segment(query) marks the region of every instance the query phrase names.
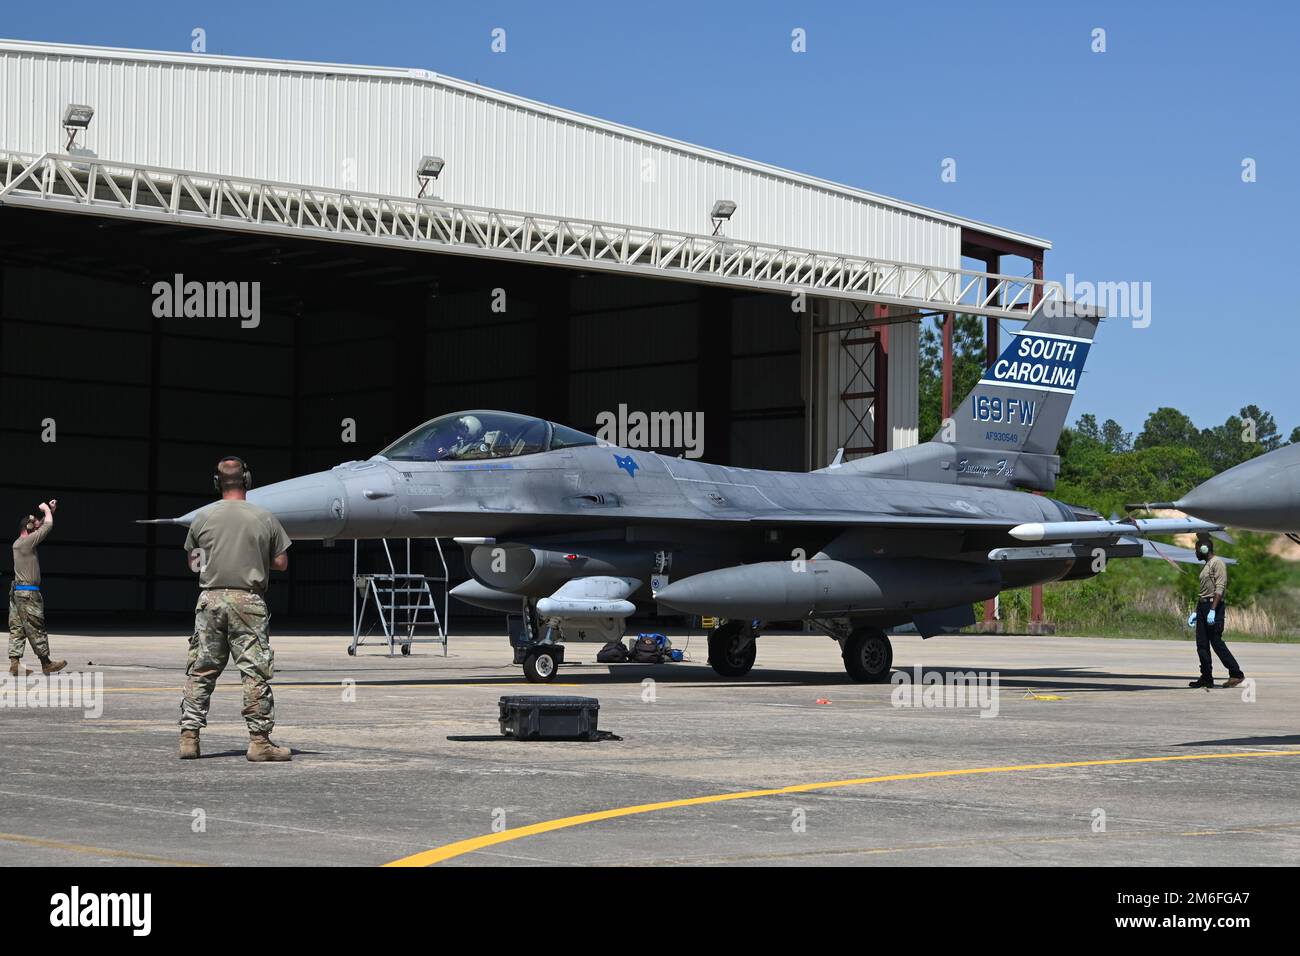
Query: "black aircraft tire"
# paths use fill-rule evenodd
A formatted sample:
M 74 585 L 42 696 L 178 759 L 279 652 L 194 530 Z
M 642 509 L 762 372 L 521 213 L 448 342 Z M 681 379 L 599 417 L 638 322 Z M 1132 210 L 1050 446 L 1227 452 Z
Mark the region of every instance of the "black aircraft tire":
M 743 648 L 736 647 L 747 635 L 745 623 L 738 621 L 731 621 L 712 631 L 708 637 L 708 661 L 717 674 L 724 677 L 742 677 L 752 669 L 756 659 L 756 642 L 751 636 Z
M 541 650 L 530 653 L 526 658 L 523 665 L 524 675 L 529 682 L 536 683 L 548 683 L 554 680 L 558 672 L 559 667 L 554 655 L 549 650 Z
M 892 645 L 884 631 L 874 628 L 859 628 L 850 635 L 843 648 L 843 661 L 847 672 L 854 681 L 869 683 L 879 683 L 888 680 L 892 667 Z

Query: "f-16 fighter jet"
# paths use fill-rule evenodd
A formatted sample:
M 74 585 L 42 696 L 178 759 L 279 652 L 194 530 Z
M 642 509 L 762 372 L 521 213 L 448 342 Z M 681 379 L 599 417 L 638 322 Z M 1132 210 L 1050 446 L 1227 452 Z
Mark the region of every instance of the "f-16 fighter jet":
M 1028 491 L 1053 489 L 1058 468 L 1055 447 L 1097 329 L 1098 317 L 1067 305 L 1051 315 L 1042 310 L 1016 335 L 933 441 L 801 474 L 720 466 L 609 445 L 564 425 L 508 412 L 476 411 L 449 414 L 418 426 L 373 457 L 250 492 L 247 499 L 273 512 L 294 538 L 453 537 L 464 547 L 471 579 L 451 592 L 463 601 L 522 619 L 512 631 L 515 657 L 531 681 L 551 681 L 563 661 L 565 640 L 607 642 L 623 637 L 627 618 L 641 608 L 719 618 L 708 638 L 709 662 L 720 676 L 744 676 L 756 661 L 756 640 L 766 622 L 810 621 L 840 644 L 845 669 L 857 681 L 883 681 L 891 673 L 892 649 L 886 629 L 912 623 L 924 638 L 974 623 L 972 605 L 1010 588 L 1093 576 L 1110 560 L 1144 554 L 1142 534 L 1214 530 L 1219 526 L 1194 519 L 1112 520 Z M 188 525 L 198 511 L 173 521 Z
M 1300 543 L 1300 444 L 1291 444 L 1239 464 L 1206 481 L 1175 502 L 1158 502 L 1128 505 L 1129 510 L 1172 508 L 1200 518 L 1247 530 L 1281 532 Z

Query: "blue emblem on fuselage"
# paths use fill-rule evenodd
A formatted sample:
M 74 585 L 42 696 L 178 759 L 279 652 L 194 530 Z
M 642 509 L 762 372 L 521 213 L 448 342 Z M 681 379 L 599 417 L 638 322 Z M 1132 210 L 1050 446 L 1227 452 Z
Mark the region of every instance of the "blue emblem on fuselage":
M 615 454 L 614 458 L 618 467 L 626 471 L 630 477 L 635 477 L 635 472 L 639 466 L 635 461 L 631 455 L 623 456 Z

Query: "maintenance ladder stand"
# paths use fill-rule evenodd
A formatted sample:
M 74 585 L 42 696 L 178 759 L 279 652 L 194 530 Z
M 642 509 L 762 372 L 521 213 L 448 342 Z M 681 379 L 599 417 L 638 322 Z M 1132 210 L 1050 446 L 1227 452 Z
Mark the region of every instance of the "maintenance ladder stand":
M 368 611 L 373 607 L 391 658 L 399 647 L 401 655 L 410 655 L 412 645 L 418 643 L 437 643 L 442 645 L 443 657 L 447 656 L 448 632 L 449 573 L 440 540 L 434 539 L 442 569 L 441 577 L 430 577 L 412 570 L 410 538 L 405 540 L 405 571 L 397 572 L 387 539 L 381 539 L 389 570 L 386 574 L 362 574 L 359 570 L 359 542 L 354 540 L 353 593 L 353 636 L 347 654 L 355 656 L 357 648 L 366 644 L 366 635 L 362 631 Z M 441 613 L 430 587 L 430 583 L 442 585 Z M 419 627 L 436 627 L 436 635 L 416 636 Z

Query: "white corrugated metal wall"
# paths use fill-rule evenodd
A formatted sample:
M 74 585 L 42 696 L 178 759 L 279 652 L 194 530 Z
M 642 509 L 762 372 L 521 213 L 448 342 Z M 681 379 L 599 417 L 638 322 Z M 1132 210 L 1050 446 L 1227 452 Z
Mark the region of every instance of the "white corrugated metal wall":
M 726 233 L 740 239 L 950 267 L 958 221 L 756 164 L 419 71 L 363 69 L 169 54 L 157 54 L 0 41 L 0 148 L 36 153 L 61 150 L 61 110 L 72 101 L 95 106 L 96 118 L 80 140 L 83 147 L 101 158 L 394 195 L 415 193 L 414 166 L 423 154 L 441 155 L 448 165 L 435 186 L 440 198 L 476 205 L 694 232 L 710 231 L 709 210 L 716 199 L 733 199 L 739 208 Z
M 860 425 L 856 418 L 871 402 L 843 400 L 844 393 L 859 392 L 876 386 L 869 347 L 861 345 L 844 346 L 843 341 L 862 339 L 862 332 L 842 330 L 814 335 L 814 364 L 817 377 L 812 399 L 816 409 L 813 427 L 813 466 L 822 466 L 830 461 L 839 446 L 862 446 L 874 428 L 874 415 L 868 415 Z M 918 443 L 918 380 L 919 322 L 909 321 L 889 325 L 885 393 L 885 437 L 889 449 L 913 446 Z M 823 300 L 814 312 L 816 327 L 853 322 L 859 318 L 859 310 L 850 302 Z M 893 309 L 893 314 L 901 314 L 906 309 Z M 864 425 L 868 428 L 865 434 L 857 432 Z M 865 374 L 859 363 L 866 363 Z

